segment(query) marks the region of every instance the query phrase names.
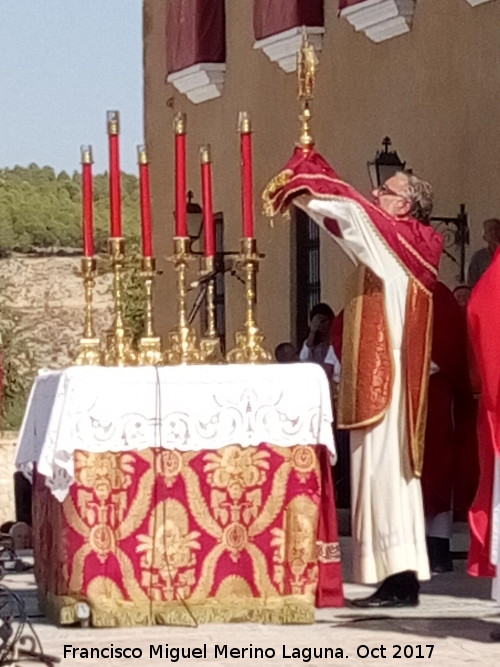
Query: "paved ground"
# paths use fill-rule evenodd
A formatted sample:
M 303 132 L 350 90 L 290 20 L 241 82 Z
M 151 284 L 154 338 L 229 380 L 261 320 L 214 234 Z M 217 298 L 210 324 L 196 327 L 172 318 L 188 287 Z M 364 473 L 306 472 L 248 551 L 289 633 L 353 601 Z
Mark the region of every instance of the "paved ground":
M 318 610 L 316 624 L 309 626 L 267 626 L 246 624 L 206 625 L 197 628 L 143 627 L 116 629 L 86 629 L 78 627 L 55 628 L 38 615 L 33 577 L 28 573 L 7 575 L 2 583 L 19 592 L 25 601 L 32 621 L 46 652 L 63 658 L 63 646 L 69 644 L 80 649 L 113 645 L 117 648 L 131 647 L 142 651 L 142 656 L 135 659 L 87 659 L 67 657 L 61 661 L 64 666 L 77 667 L 92 665 L 120 666 L 125 665 L 155 666 L 170 664 L 216 666 L 242 666 L 258 664 L 273 667 L 295 667 L 301 665 L 327 667 L 347 661 L 347 665 L 433 665 L 437 667 L 461 665 L 500 665 L 500 643 L 493 643 L 489 637 L 491 630 L 500 631 L 500 611 L 489 599 L 489 581 L 467 578 L 464 561 L 455 561 L 455 572 L 438 576 L 422 586 L 421 605 L 414 609 L 385 612 L 363 611 L 350 607 L 338 610 Z M 148 654 L 150 644 L 185 649 L 207 646 L 207 659 L 181 658 L 176 663 L 168 657 L 152 657 Z M 349 538 L 343 538 L 345 589 L 347 598 L 366 595 L 370 589 L 349 583 Z M 248 647 L 267 649 L 268 658 L 236 657 L 215 655 L 215 645 L 229 649 Z M 313 657 L 307 651 L 328 648 L 337 650 L 337 657 Z

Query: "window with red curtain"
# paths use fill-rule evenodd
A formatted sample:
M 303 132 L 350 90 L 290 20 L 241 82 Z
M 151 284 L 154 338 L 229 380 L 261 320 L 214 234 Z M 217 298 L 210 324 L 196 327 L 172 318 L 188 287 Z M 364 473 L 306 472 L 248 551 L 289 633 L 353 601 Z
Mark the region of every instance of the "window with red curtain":
M 257 41 L 278 33 L 303 25 L 316 27 L 324 25 L 324 0 L 254 0 L 254 34 Z
M 225 17 L 225 5 L 224 0 L 168 0 L 166 33 L 167 55 L 167 70 L 168 74 L 182 70 L 199 63 L 224 63 L 226 58 Z

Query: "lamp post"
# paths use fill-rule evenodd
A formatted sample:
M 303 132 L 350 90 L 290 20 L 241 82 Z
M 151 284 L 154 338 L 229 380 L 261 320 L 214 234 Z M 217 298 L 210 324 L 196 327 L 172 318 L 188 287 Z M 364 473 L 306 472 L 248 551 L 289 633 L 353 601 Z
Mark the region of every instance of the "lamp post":
M 384 149 L 377 151 L 376 155 L 373 161 L 367 162 L 368 172 L 373 189 L 383 184 L 395 173 L 405 169 L 406 162 L 401 161 L 396 151 L 389 151 L 389 148 L 392 144 L 391 140 L 387 135 L 382 142 Z
M 193 201 L 194 194 L 190 189 L 187 194 L 187 202 L 186 206 L 188 235 L 190 240 L 191 248 L 191 252 L 194 254 L 201 254 L 197 251 L 193 251 L 193 244 L 200 239 L 202 231 L 203 221 L 203 214 L 202 207 L 197 203 Z

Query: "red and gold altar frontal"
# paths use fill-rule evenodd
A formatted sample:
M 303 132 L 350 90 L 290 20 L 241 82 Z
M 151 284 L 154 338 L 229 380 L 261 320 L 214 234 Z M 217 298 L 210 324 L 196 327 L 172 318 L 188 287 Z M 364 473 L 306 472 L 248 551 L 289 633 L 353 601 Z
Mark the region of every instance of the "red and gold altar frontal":
M 101 338 L 95 332 L 93 316 L 93 289 L 95 284 L 97 264 L 94 252 L 93 227 L 92 146 L 82 146 L 83 254 L 82 267 L 85 295 L 85 325 L 76 360 L 77 364 L 117 366 L 195 363 L 253 363 L 270 361 L 271 356 L 263 347 L 264 338 L 256 322 L 256 276 L 260 259 L 254 231 L 252 147 L 252 131 L 248 113 L 239 114 L 242 196 L 242 233 L 240 253 L 234 257 L 235 270 L 239 271 L 245 286 L 246 316 L 242 330 L 236 333 L 236 346 L 223 357 L 215 323 L 215 284 L 216 268 L 215 227 L 212 196 L 212 164 L 210 146 L 200 146 L 200 169 L 203 209 L 204 249 L 198 279 L 206 283 L 206 325 L 201 340 L 189 321 L 187 303 L 189 266 L 196 257 L 191 250 L 191 240 L 188 233 L 186 202 L 187 193 L 186 176 L 186 116 L 179 113 L 174 120 L 175 182 L 175 221 L 172 262 L 177 276 L 177 327 L 169 332 L 165 347 L 153 327 L 153 282 L 156 275 L 156 260 L 153 253 L 149 173 L 149 165 L 145 147 L 138 147 L 142 247 L 141 272 L 144 288 L 144 329 L 138 345 L 134 347 L 124 322 L 124 302 L 123 277 L 127 267 L 125 240 L 122 233 L 119 134 L 119 112 L 109 111 L 108 118 L 110 217 L 109 256 L 113 273 L 114 318 L 112 328 Z
M 75 451 L 75 482 L 63 504 L 57 501 L 39 475 L 35 481 L 34 527 L 35 571 L 42 608 L 54 622 L 65 624 L 78 622 L 78 601 L 88 605 L 92 626 L 124 626 L 141 624 L 194 625 L 200 622 L 248 621 L 270 623 L 313 623 L 315 607 L 343 605 L 339 550 L 332 485 L 326 447 L 278 447 L 264 444 L 243 449 L 237 445 L 211 451 L 185 452 L 149 448 L 141 451 L 96 453 Z

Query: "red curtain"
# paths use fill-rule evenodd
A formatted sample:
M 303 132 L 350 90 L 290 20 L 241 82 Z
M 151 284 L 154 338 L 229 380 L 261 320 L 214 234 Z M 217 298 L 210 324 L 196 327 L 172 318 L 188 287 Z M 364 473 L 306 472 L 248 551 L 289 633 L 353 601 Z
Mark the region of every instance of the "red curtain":
M 367 0 L 339 0 L 339 10 L 341 10 L 347 7 L 362 3 L 366 1 Z
M 271 35 L 279 33 L 292 28 L 302 26 L 324 26 L 324 13 L 323 0 L 254 0 L 254 32 L 256 40 L 261 40 Z
M 224 0 L 170 0 L 168 4 L 166 32 L 167 54 L 167 73 L 176 72 L 199 63 L 224 63 L 226 58 L 225 29 L 225 7 Z

